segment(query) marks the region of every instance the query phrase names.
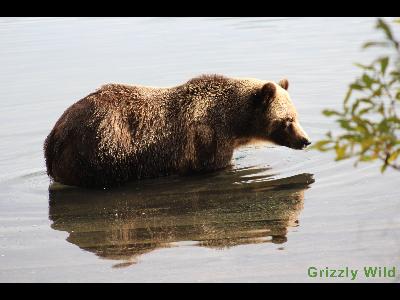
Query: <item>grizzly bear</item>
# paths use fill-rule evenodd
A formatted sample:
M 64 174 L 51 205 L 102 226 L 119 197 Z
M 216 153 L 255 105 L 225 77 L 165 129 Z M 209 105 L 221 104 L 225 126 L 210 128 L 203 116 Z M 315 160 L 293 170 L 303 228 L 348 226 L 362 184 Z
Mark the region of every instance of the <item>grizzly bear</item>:
M 48 175 L 55 181 L 63 184 L 84 187 L 107 187 L 119 185 L 130 180 L 175 174 L 180 175 L 218 170 L 229 166 L 235 148 L 256 140 L 267 141 L 295 149 L 302 149 L 310 144 L 310 140 L 299 124 L 296 110 L 287 91 L 289 83 L 285 78 L 278 83 L 255 79 L 231 78 L 218 75 L 203 75 L 178 86 L 167 88 L 159 88 L 118 84 L 107 84 L 72 105 L 63 113 L 46 139 L 44 145 L 44 151 Z

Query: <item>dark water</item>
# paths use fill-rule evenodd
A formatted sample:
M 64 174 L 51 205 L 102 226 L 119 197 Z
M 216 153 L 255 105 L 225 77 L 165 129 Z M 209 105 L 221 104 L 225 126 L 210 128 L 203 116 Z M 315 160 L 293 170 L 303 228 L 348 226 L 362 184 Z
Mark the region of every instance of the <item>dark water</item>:
M 351 64 L 370 60 L 377 53 L 360 51 L 361 43 L 380 36 L 373 29 L 375 18 L 196 18 L 92 19 L 0 18 L 0 121 L 0 282 L 151 281 L 241 281 L 252 282 L 275 281 L 323 281 L 307 277 L 307 267 L 360 268 L 367 266 L 396 266 L 398 277 L 369 279 L 360 276 L 356 281 L 386 282 L 399 281 L 400 267 L 400 212 L 399 173 L 391 170 L 381 175 L 377 164 L 365 164 L 353 169 L 353 161 L 334 162 L 332 155 L 309 151 L 299 151 L 268 145 L 249 146 L 236 151 L 231 169 L 206 176 L 174 177 L 132 183 L 118 189 L 97 191 L 72 188 L 50 183 L 46 175 L 42 151 L 42 143 L 61 113 L 74 102 L 106 82 L 133 83 L 156 86 L 177 85 L 200 73 L 219 73 L 229 76 L 277 80 L 288 76 L 290 83 L 290 93 L 299 112 L 301 124 L 314 141 L 336 125 L 319 114 L 322 108 L 339 108 L 347 85 L 359 71 Z M 324 279 L 333 282 L 351 280 L 347 279 Z

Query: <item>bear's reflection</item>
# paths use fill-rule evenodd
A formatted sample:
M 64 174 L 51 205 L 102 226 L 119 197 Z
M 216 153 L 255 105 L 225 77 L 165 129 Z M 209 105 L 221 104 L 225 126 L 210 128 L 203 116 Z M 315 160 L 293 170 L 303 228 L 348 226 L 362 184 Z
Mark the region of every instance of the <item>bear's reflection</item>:
M 281 243 L 286 241 L 287 227 L 296 226 L 299 213 L 303 209 L 304 190 L 314 181 L 312 174 L 303 174 L 281 179 L 272 180 L 270 175 L 262 175 L 267 169 L 245 168 L 247 169 L 224 171 L 213 175 L 146 180 L 111 190 L 92 190 L 69 188 L 54 184 L 49 189 L 49 217 L 52 222 L 51 228 L 69 233 L 68 241 L 103 258 L 125 261 L 113 267 L 126 266 L 135 262 L 137 257 L 158 248 L 171 246 L 172 242 L 187 241 L 195 241 L 200 246 L 216 248 L 224 248 L 242 244 L 266 242 Z

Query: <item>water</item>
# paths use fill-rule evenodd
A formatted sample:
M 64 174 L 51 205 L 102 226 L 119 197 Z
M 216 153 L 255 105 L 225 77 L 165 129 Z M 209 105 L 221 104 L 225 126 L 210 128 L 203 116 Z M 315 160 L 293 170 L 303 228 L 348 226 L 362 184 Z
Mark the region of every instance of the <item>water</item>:
M 215 73 L 272 80 L 289 77 L 289 90 L 300 116 L 301 123 L 312 139 L 317 140 L 336 125 L 320 114 L 322 108 L 340 108 L 347 85 L 358 73 L 353 62 L 367 62 L 377 54 L 373 51 L 360 51 L 363 41 L 381 37 L 374 29 L 375 18 L 142 18 L 0 18 L 0 121 L 0 282 L 74 282 L 78 281 L 189 282 L 346 281 L 350 279 L 316 279 L 307 277 L 307 267 L 360 268 L 367 266 L 396 266 L 400 270 L 400 220 L 399 173 L 389 170 L 381 176 L 377 164 L 363 164 L 353 169 L 353 161 L 333 162 L 333 154 L 311 151 L 299 151 L 268 145 L 249 146 L 235 152 L 232 169 L 213 174 L 184 178 L 174 177 L 131 183 L 119 189 L 94 191 L 51 185 L 45 173 L 42 144 L 57 119 L 66 108 L 104 83 L 113 82 L 172 87 L 202 73 Z M 358 282 L 399 281 L 399 270 L 396 278 L 367 279 L 359 276 Z

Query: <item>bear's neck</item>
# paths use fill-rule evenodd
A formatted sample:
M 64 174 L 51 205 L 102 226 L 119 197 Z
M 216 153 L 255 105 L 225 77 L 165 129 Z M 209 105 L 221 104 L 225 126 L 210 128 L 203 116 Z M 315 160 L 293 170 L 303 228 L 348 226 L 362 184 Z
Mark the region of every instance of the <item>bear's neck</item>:
M 264 127 L 264 124 L 261 124 L 265 117 L 260 109 L 256 104 L 254 100 L 255 95 L 262 86 L 261 82 L 256 83 L 247 81 L 238 81 L 235 91 L 226 104 L 226 106 L 232 108 L 226 116 L 227 124 L 231 124 L 230 133 L 233 139 L 237 140 L 239 144 L 246 144 L 250 141 L 253 141 L 262 139 L 262 135 L 260 135 L 260 127 Z
M 207 124 L 232 141 L 245 141 L 257 138 L 257 120 L 262 118 L 257 110 L 252 97 L 261 89 L 265 81 L 254 79 L 249 79 L 231 78 L 219 76 L 212 76 L 206 75 L 191 80 L 182 86 L 185 96 L 180 99 L 191 99 L 181 104 L 188 105 L 187 109 L 190 113 L 191 122 L 209 123 Z

